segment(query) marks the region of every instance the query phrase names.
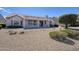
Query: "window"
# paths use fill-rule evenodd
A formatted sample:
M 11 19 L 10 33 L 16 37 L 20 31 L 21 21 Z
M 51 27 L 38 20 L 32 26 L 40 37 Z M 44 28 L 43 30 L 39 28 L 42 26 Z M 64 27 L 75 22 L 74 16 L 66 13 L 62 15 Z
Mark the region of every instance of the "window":
M 23 23 L 23 21 L 21 21 L 21 26 Z
M 35 19 L 34 21 L 34 25 L 37 25 L 37 21 Z
M 36 25 L 37 23 L 37 21 L 35 20 L 28 20 L 28 24 L 31 25 Z
M 33 21 L 32 23 L 32 20 L 28 20 L 28 24 L 31 25 L 32 25 Z
M 14 26 L 18 26 L 19 24 L 19 22 L 18 21 L 14 21 Z
M 46 20 L 45 23 L 46 25 Z

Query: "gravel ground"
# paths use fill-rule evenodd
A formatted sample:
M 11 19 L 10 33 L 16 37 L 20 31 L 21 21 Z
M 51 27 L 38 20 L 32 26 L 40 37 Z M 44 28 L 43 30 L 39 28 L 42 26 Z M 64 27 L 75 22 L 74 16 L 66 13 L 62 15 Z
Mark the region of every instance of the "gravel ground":
M 4 29 L 0 30 L 0 51 L 75 51 L 79 50 L 79 41 L 75 40 L 73 40 L 75 43 L 75 45 L 70 45 L 56 41 L 50 38 L 48 34 L 50 31 L 54 31 L 59 29 L 56 28 L 50 28 L 46 29 L 24 29 L 26 30 L 20 29 Z M 8 31 L 9 31 L 12 30 L 17 31 L 17 34 L 13 35 L 9 35 Z M 23 34 L 19 34 L 20 31 L 24 31 L 26 33 Z

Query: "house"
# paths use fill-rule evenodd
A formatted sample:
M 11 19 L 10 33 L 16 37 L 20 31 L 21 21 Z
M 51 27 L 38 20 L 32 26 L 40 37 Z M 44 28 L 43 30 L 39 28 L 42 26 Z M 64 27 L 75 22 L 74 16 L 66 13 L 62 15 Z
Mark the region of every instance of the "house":
M 53 21 L 54 19 L 55 25 L 59 25 L 59 17 L 52 17 Z
M 6 17 L 6 26 L 9 27 L 13 27 L 11 26 L 16 27 L 29 28 L 45 28 L 50 27 L 50 24 L 54 25 L 55 24 L 54 20 L 51 19 L 53 18 L 43 17 L 35 16 L 21 15 L 17 14 L 13 14 L 11 15 Z

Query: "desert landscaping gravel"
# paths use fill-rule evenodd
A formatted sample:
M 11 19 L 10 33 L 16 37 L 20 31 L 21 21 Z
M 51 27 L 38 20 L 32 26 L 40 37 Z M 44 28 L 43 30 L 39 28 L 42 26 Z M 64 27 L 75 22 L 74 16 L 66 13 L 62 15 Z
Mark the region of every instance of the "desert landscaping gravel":
M 70 45 L 56 41 L 50 38 L 49 33 L 49 32 L 54 31 L 59 29 L 55 28 L 49 28 L 47 29 L 4 29 L 0 30 L 0 51 L 75 51 L 79 50 L 79 41 L 77 40 L 72 40 L 76 43 L 74 45 Z M 18 32 L 14 35 L 9 35 L 9 31 L 12 30 Z M 24 34 L 19 34 L 20 31 L 24 31 Z

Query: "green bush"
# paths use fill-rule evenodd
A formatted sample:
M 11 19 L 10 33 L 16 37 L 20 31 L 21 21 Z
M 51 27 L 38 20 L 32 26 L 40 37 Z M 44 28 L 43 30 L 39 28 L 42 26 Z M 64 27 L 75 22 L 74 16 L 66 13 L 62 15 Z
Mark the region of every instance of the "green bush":
M 51 38 L 53 38 L 55 40 L 60 42 L 62 42 L 70 45 L 74 45 L 75 43 L 72 40 L 70 40 L 70 38 L 68 37 L 69 34 L 68 33 L 70 33 L 69 31 L 71 30 L 54 31 L 54 32 L 51 32 L 49 34 Z M 71 32 L 72 32 L 72 31 Z
M 0 30 L 2 27 L 2 25 L 0 25 Z
M 73 39 L 79 40 L 79 36 L 77 36 Z
M 74 39 L 79 40 L 79 31 L 72 30 L 68 29 L 64 29 L 66 30 L 63 30 L 51 32 L 49 34 L 51 38 L 55 38 L 58 39 L 62 37 L 66 37 L 73 38 Z
M 67 34 L 74 32 L 72 30 L 68 29 L 63 29 L 65 30 L 61 30 L 59 31 L 64 32 L 69 33 Z
M 66 29 L 65 30 L 61 30 L 61 32 L 63 32 L 68 33 L 68 37 L 72 38 L 76 38 L 74 37 L 79 36 L 79 32 L 74 30 Z
M 61 32 L 63 32 L 67 33 L 69 37 L 74 35 L 72 34 L 73 32 L 73 31 L 69 29 L 64 29 L 66 30 L 61 30 Z
M 64 32 L 58 31 L 53 31 L 55 32 L 50 32 L 49 34 L 51 38 L 63 37 L 62 36 L 64 37 L 69 35 L 68 34 Z
M 7 26 L 4 24 L 0 24 L 0 28 L 5 28 Z

